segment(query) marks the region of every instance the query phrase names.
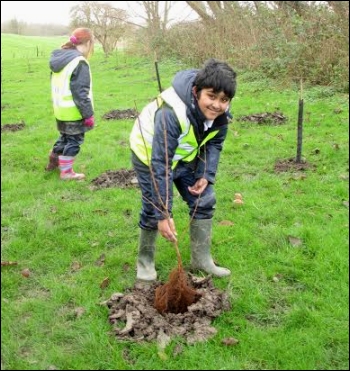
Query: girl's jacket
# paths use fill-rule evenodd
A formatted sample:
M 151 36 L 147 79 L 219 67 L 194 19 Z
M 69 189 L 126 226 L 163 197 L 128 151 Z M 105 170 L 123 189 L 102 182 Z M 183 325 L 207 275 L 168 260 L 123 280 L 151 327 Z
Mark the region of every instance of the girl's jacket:
M 93 104 L 89 96 L 91 81 L 89 65 L 83 61 L 81 61 L 71 75 L 70 88 L 75 103 L 83 118 L 88 118 L 94 115 Z M 56 73 L 60 71 L 70 62 L 75 58 L 82 56 L 82 53 L 74 49 L 57 49 L 52 52 L 49 64 L 51 71 Z

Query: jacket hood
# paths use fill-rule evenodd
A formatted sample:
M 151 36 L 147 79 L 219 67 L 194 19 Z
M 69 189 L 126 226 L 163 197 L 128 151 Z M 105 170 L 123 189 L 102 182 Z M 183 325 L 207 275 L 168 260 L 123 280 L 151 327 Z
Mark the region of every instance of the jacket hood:
M 184 70 L 179 72 L 175 75 L 173 80 L 172 85 L 175 91 L 182 101 L 184 102 L 188 109 L 188 114 L 194 118 L 197 123 L 205 121 L 205 116 L 201 112 L 198 106 L 197 101 L 192 93 L 192 89 L 194 85 L 194 81 L 197 74 L 199 70 L 197 69 L 191 69 L 189 70 Z
M 82 53 L 81 53 L 75 49 L 58 49 L 53 51 L 51 55 L 49 64 L 51 71 L 55 73 L 59 72 L 70 62 L 77 57 L 82 56 Z
M 198 71 L 199 70 L 193 69 L 189 70 L 186 70 L 178 72 L 174 77 L 172 84 L 172 85 L 174 89 L 177 94 L 186 105 L 189 106 L 191 105 L 193 98 L 192 90 L 194 83 L 195 78 Z

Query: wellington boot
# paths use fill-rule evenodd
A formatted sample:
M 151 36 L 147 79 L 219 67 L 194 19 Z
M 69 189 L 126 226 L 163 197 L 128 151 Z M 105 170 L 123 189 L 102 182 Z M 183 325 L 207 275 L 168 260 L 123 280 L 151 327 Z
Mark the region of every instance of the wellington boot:
M 212 229 L 212 219 L 195 219 L 191 221 L 190 227 L 191 249 L 191 266 L 192 270 L 201 270 L 205 272 L 214 276 L 221 277 L 227 276 L 231 274 L 230 270 L 226 268 L 216 266 L 212 258 L 210 251 L 211 247 Z
M 73 170 L 73 165 L 75 157 L 71 156 L 59 156 L 60 180 L 81 180 L 85 179 L 85 175 L 81 173 L 75 173 Z
M 138 253 L 137 270 L 137 279 L 144 281 L 154 281 L 157 277 L 157 273 L 155 269 L 154 254 L 155 256 L 155 243 L 157 236 L 157 230 L 149 230 L 141 229 L 140 233 Z
M 60 175 L 60 179 L 63 180 L 81 180 L 85 179 L 85 174 L 80 173 L 76 173 L 73 171 L 69 171 L 71 172 L 61 172 Z

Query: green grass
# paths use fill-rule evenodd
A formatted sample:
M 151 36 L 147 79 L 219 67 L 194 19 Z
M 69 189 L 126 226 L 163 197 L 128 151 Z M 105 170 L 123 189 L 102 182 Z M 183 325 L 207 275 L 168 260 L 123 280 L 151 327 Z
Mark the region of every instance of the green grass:
M 167 370 L 190 369 L 260 370 L 264 369 L 339 370 L 349 369 L 348 212 L 348 95 L 334 94 L 331 88 L 310 87 L 305 90 L 303 158 L 313 167 L 303 172 L 274 173 L 276 160 L 295 157 L 298 93 L 295 89 L 279 86 L 270 81 L 249 81 L 244 74 L 238 76 L 238 93 L 232 104 L 234 117 L 278 110 L 289 118 L 283 126 L 261 125 L 233 120 L 221 159 L 216 185 L 217 209 L 214 221 L 213 252 L 215 259 L 233 270 L 232 277 L 214 280 L 216 287 L 229 292 L 233 309 L 214 320 L 218 334 L 204 343 L 186 345 L 178 338 L 165 348 L 167 359 L 159 358 L 157 344 L 120 343 L 111 335 L 107 308 L 99 304 L 114 293 L 130 287 L 135 282 L 140 195 L 138 190 L 113 188 L 90 191 L 90 182 L 105 171 L 131 167 L 128 139 L 133 120 L 113 121 L 102 120 L 104 113 L 114 109 L 140 108 L 156 95 L 158 90 L 153 61 L 120 53 L 106 60 L 98 49 L 91 61 L 93 77 L 97 127 L 87 134 L 74 170 L 86 172 L 86 182 L 61 182 L 56 172 L 46 173 L 44 169 L 51 146 L 58 136 L 51 108 L 48 62 L 50 51 L 64 42 L 63 38 L 37 38 L 2 35 L 2 125 L 24 121 L 25 130 L 1 133 L 2 218 L 1 222 L 2 260 L 19 262 L 14 266 L 2 266 L 1 294 L 2 336 L 2 370 L 85 369 Z M 187 208 L 177 195 L 175 199 L 175 220 L 180 237 L 180 247 L 185 266 L 189 261 L 188 236 L 184 233 L 188 220 Z M 156 261 L 159 277 L 165 281 L 176 260 L 174 251 L 165 240 L 159 239 Z M 174 73 L 185 66 L 173 61 L 161 61 L 159 65 L 163 88 L 169 85 Z M 234 208 L 233 197 L 236 192 L 243 193 L 244 205 L 240 208 Z M 236 337 L 240 343 L 232 348 L 220 342 L 228 337 Z M 20 274 L 23 268 L 30 268 L 31 274 L 27 279 Z M 105 265 L 99 266 L 94 263 L 105 253 Z M 108 276 L 110 285 L 103 289 L 99 285 Z M 290 235 L 300 241 L 299 245 L 291 244 Z M 233 225 L 220 225 L 223 220 L 231 221 Z M 81 265 L 79 269 L 71 268 L 75 261 Z M 182 350 L 177 356 L 173 351 L 180 346 Z M 82 316 L 76 314 L 77 308 L 83 308 Z

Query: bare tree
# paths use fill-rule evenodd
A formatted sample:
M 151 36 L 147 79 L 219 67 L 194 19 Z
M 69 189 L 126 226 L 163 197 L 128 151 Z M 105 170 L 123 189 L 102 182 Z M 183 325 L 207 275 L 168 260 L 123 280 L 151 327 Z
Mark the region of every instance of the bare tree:
M 157 59 L 159 54 L 158 49 L 164 37 L 169 18 L 169 12 L 171 5 L 172 1 L 166 1 L 162 2 L 164 6 L 161 10 L 159 1 L 142 1 L 141 3 L 145 11 L 146 15 L 147 32 L 150 45 L 152 45 Z
M 101 43 L 104 52 L 107 56 L 116 49 L 118 43 L 125 33 L 127 28 L 127 21 L 128 17 L 125 10 L 115 8 L 111 5 L 107 3 L 99 3 L 95 1 L 84 1 L 80 4 L 73 7 L 70 12 L 72 21 L 71 22 L 71 27 L 87 27 L 92 30 L 96 39 Z
M 224 15 L 231 15 L 235 13 L 238 8 L 244 7 L 253 6 L 253 2 L 242 2 L 246 4 L 240 4 L 240 2 L 234 1 L 186 1 L 187 5 L 199 15 L 202 20 L 206 23 L 211 24 L 216 21 L 220 21 Z

